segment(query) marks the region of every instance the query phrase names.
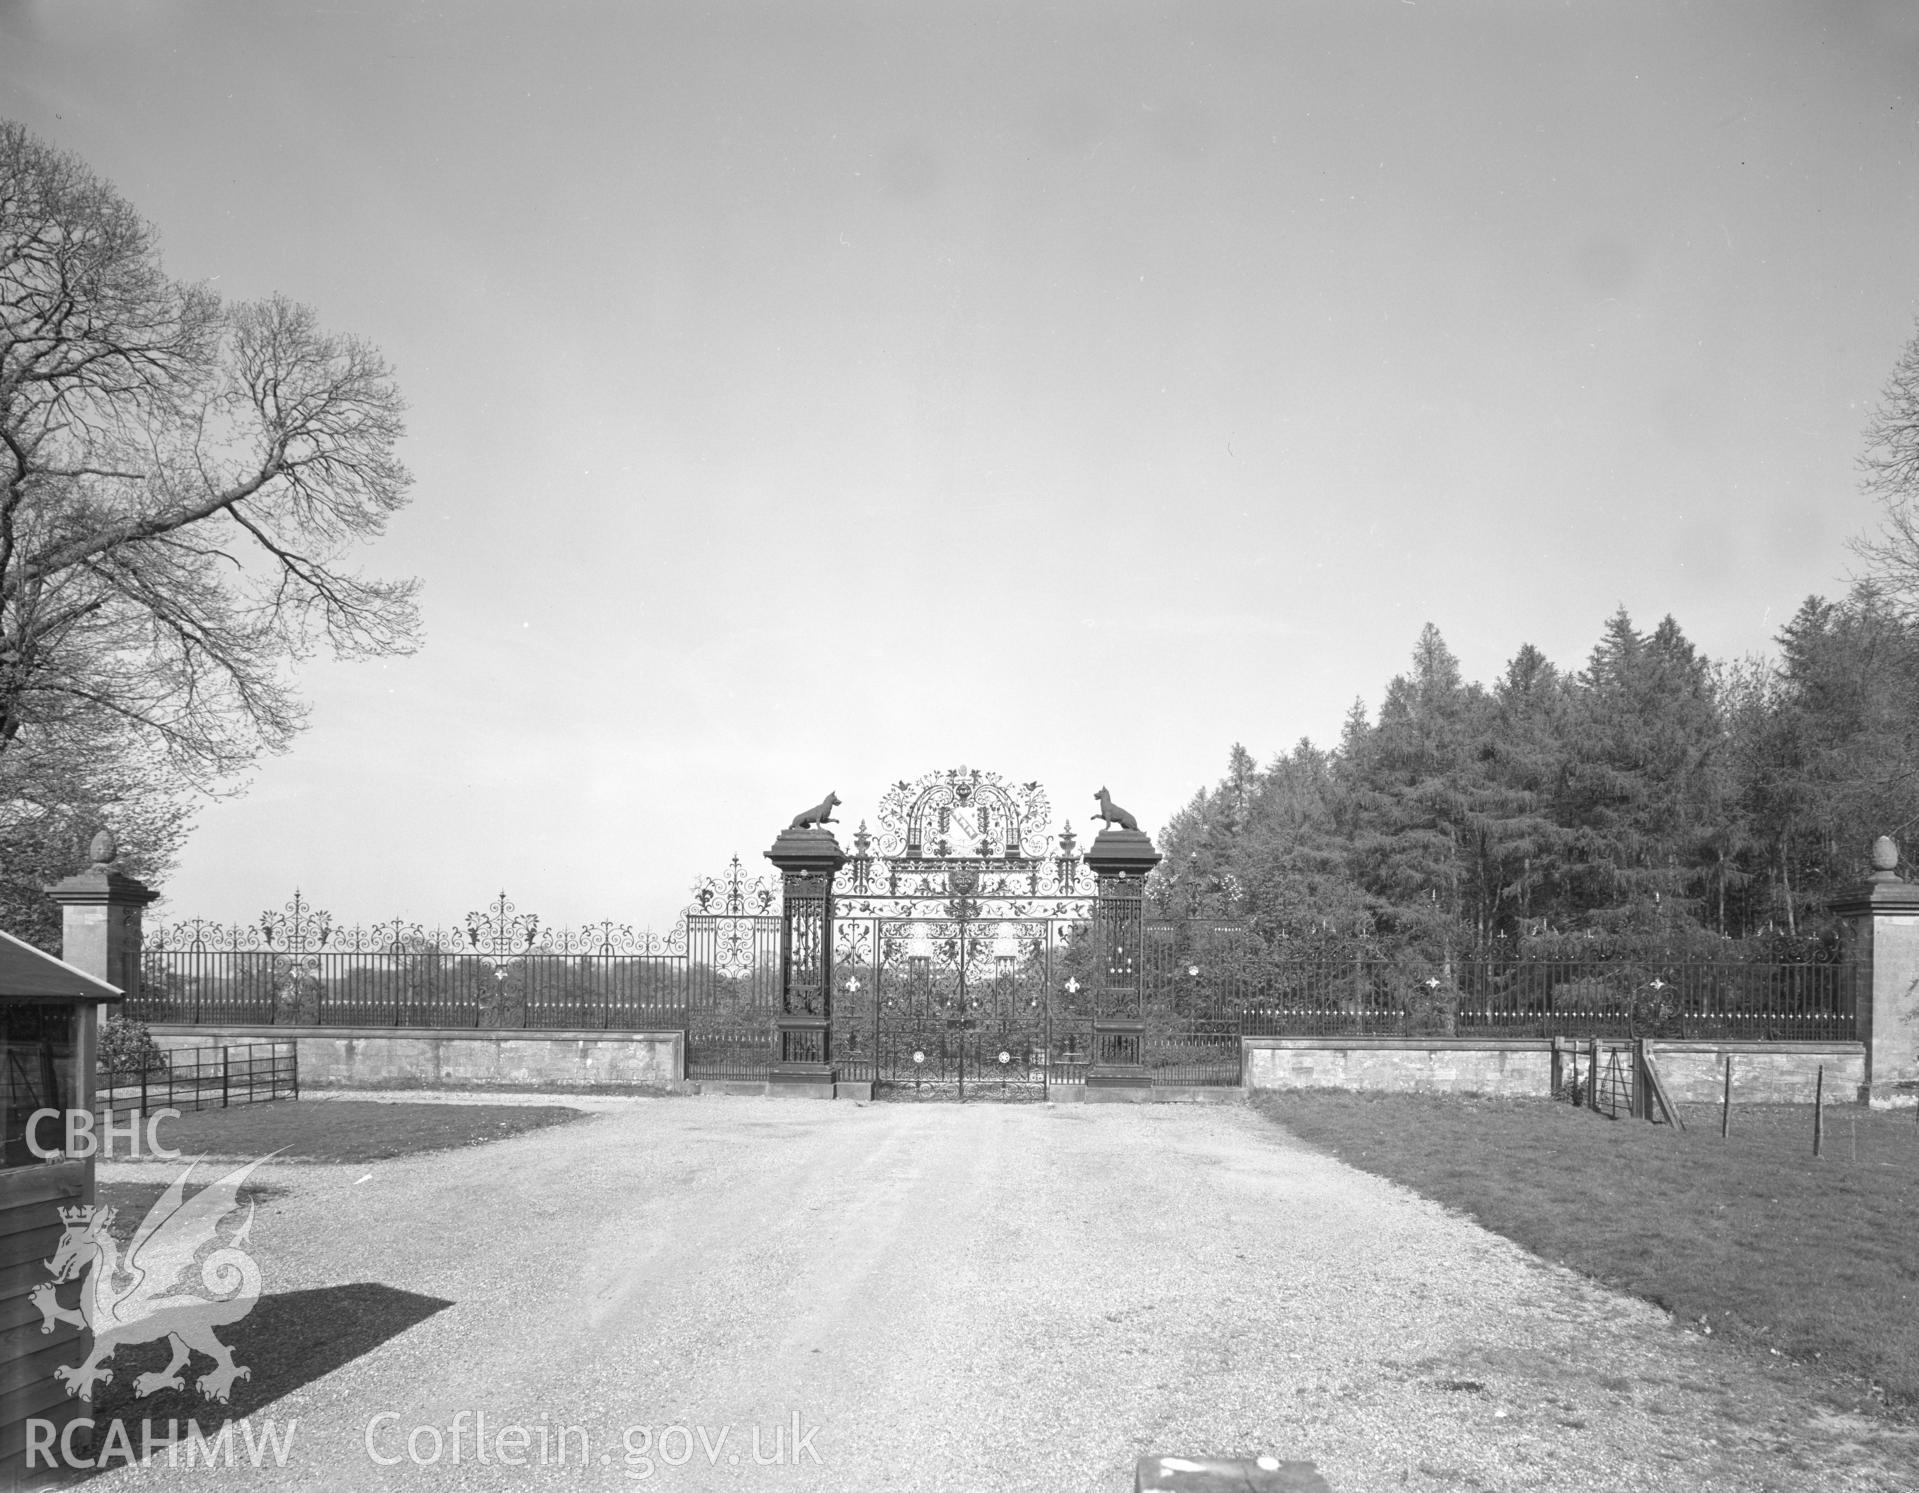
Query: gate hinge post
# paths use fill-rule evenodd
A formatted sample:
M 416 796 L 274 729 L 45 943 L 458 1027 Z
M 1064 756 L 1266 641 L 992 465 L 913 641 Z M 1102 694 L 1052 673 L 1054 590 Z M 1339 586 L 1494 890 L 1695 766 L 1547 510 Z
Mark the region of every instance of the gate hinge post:
M 1143 900 L 1145 877 L 1162 859 L 1146 833 L 1136 828 L 1107 828 L 1102 829 L 1084 855 L 1084 863 L 1097 877 L 1096 923 L 1100 966 L 1094 994 L 1094 1050 L 1086 1079 L 1088 1087 L 1150 1089 L 1152 1076 L 1145 1063 L 1146 1040 L 1144 1015 Z
M 782 875 L 783 887 L 780 955 L 780 998 L 775 1051 L 768 1073 L 769 1093 L 809 1093 L 831 1098 L 836 1077 L 831 1047 L 834 880 L 847 858 L 830 829 L 819 823 L 782 831 L 766 854 Z

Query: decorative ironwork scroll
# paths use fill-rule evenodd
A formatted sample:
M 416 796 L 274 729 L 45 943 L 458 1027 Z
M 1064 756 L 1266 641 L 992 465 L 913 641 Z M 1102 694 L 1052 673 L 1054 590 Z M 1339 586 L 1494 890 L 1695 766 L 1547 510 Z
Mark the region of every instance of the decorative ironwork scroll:
M 787 1015 L 822 1015 L 825 1002 L 824 985 L 825 957 L 829 920 L 828 896 L 831 888 L 828 877 L 816 871 L 789 872 L 785 878 L 785 905 L 786 931 L 782 988 L 782 1009 Z
M 732 879 L 705 878 L 695 885 L 695 901 L 666 933 L 656 933 L 607 919 L 573 928 L 545 926 L 537 914 L 521 912 L 503 891 L 483 910 L 472 911 L 455 924 L 438 928 L 400 917 L 368 925 L 342 925 L 327 911 L 313 908 L 298 891 L 282 911 L 264 911 L 255 922 L 226 924 L 198 917 L 150 927 L 142 943 L 154 953 L 277 953 L 347 955 L 414 954 L 438 951 L 507 959 L 529 955 L 684 957 L 688 917 L 703 917 L 715 903 L 711 888 L 735 888 L 722 904 L 750 922 L 752 915 L 778 916 L 777 898 L 761 877 L 741 886 L 736 857 Z M 743 942 L 736 929 L 732 945 Z
M 909 859 L 977 856 L 981 859 L 1036 859 L 1047 854 L 1050 812 L 1045 794 L 1039 783 L 1008 784 L 998 774 L 959 767 L 892 784 L 881 799 L 877 813 L 880 825 L 879 848 L 881 855 Z
M 1095 999 L 1094 1027 L 1095 1049 L 1088 1084 L 1129 1087 L 1150 1085 L 1153 1077 L 1147 1066 L 1145 922 L 1142 903 L 1146 879 L 1162 859 L 1148 836 L 1137 828 L 1106 828 L 1098 834 L 1086 857 L 1098 880 L 1096 942 L 1101 964 Z
M 721 877 L 702 877 L 693 884 L 693 904 L 689 910 L 708 915 L 733 916 L 778 915 L 779 886 L 767 876 L 747 876 L 739 858 L 736 854 L 730 861 L 727 872 Z
M 265 945 L 293 953 L 317 952 L 326 946 L 333 929 L 332 914 L 311 908 L 297 888 L 293 897 L 282 912 L 263 912 L 259 924 Z
M 401 918 L 348 926 L 298 893 L 283 907 L 231 925 L 194 918 L 151 927 L 144 941 L 144 998 L 129 1011 L 147 1020 L 232 1021 L 350 1025 L 608 1028 L 688 1027 L 697 1048 L 714 1028 L 729 1030 L 776 1006 L 778 899 L 764 878 L 747 879 L 735 858 L 728 875 L 696 883 L 693 902 L 664 934 L 606 919 L 572 928 L 549 926 L 501 893 L 487 905 L 444 927 Z
M 1110 1014 L 1118 1016 L 1138 1016 L 1141 991 L 1141 944 L 1143 936 L 1142 892 L 1138 880 L 1106 876 L 1101 882 L 1098 902 L 1097 929 L 1106 989 L 1114 993 L 1116 1002 Z
M 724 976 L 739 978 L 749 974 L 758 960 L 759 919 L 780 916 L 779 887 L 771 877 L 747 875 L 737 854 L 732 858 L 724 877 L 704 877 L 693 885 L 694 902 L 680 920 L 683 945 L 686 915 L 708 918 L 713 942 L 714 967 Z
M 502 957 L 529 952 L 539 931 L 539 917 L 534 914 L 520 914 L 503 890 L 485 912 L 468 914 L 465 929 L 469 945 L 476 952 Z
M 1101 874 L 1096 922 L 1096 938 L 1103 977 L 1097 1000 L 1095 1027 L 1099 1048 L 1094 1061 L 1103 1066 L 1131 1068 L 1141 1065 L 1143 1032 L 1134 1025 L 1142 1018 L 1144 1001 L 1141 952 L 1144 929 L 1141 882 L 1129 874 Z
M 876 809 L 877 832 L 862 819 L 852 837 L 852 854 L 834 882 L 837 907 L 846 916 L 905 917 L 921 915 L 929 902 L 950 900 L 957 894 L 954 876 L 970 878 L 967 894 L 992 902 L 994 914 L 1028 918 L 1071 918 L 1091 915 L 1093 887 L 1069 824 L 1053 835 L 1047 797 L 1038 783 L 1011 784 L 995 773 L 961 767 L 891 784 Z
M 770 1084 L 832 1085 L 835 1081 L 831 1050 L 833 882 L 846 857 L 829 829 L 815 825 L 790 828 L 780 833 L 766 854 L 782 875 L 783 900 L 780 945 L 780 1007 L 776 1025 L 777 1046 L 766 1076 Z
M 987 1092 L 1004 1097 L 1040 1097 L 1048 1083 L 1082 1071 L 1091 1029 L 1077 1010 L 1053 1020 L 1056 994 L 1075 968 L 1091 964 L 1076 951 L 1096 909 L 1095 884 L 1070 825 L 1055 826 L 1041 785 L 962 766 L 892 783 L 850 837 L 850 856 L 834 882 L 835 942 L 831 1048 L 842 1080 L 880 1082 L 926 1094 Z

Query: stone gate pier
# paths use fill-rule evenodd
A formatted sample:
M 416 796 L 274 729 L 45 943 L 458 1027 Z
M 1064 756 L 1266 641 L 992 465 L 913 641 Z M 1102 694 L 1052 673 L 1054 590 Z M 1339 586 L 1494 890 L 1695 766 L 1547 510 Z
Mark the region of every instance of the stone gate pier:
M 1881 835 L 1872 849 L 1872 871 L 1866 881 L 1831 907 L 1842 920 L 1843 957 L 1852 983 L 1857 1035 L 1866 1050 L 1862 1096 L 1874 1108 L 1919 1104 L 1919 887 L 1898 876 L 1899 850 L 1892 838 Z

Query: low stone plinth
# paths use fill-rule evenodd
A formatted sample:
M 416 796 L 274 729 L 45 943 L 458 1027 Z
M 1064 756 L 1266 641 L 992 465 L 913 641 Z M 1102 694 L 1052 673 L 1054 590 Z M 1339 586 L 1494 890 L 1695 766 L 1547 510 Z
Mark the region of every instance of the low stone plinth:
M 1242 1072 L 1245 1089 L 1468 1094 L 1495 1097 L 1548 1097 L 1551 1092 L 1551 1039 L 1304 1037 L 1243 1038 Z M 1721 1099 L 1727 1058 L 1733 1062 L 1735 1102 L 1811 1103 L 1822 1067 L 1826 1103 L 1850 1103 L 1863 1098 L 1866 1069 L 1865 1047 L 1858 1042 L 1716 1042 L 1651 1039 L 1646 1043 L 1669 1095 L 1677 1103 L 1712 1103 Z
M 831 1100 L 836 1097 L 836 1084 L 832 1082 L 775 1081 L 769 1080 L 764 1087 L 765 1097 L 773 1098 Z
M 1827 1104 L 1856 1103 L 1865 1098 L 1866 1048 L 1860 1043 L 1655 1041 L 1647 1043 L 1669 1096 L 1677 1103 L 1718 1103 L 1723 1098 L 1726 1062 L 1732 1062 L 1734 1103 L 1810 1104 L 1820 1088 L 1819 1073 L 1823 1068 L 1823 1098 Z
M 513 1088 L 623 1087 L 664 1090 L 680 1087 L 684 1072 L 684 1037 L 680 1031 L 640 1031 L 200 1025 L 164 1024 L 149 1028 L 158 1044 L 167 1048 L 216 1046 L 275 1041 L 295 1043 L 302 1086 L 352 1089 L 450 1085 Z
M 1451 1093 L 1515 1097 L 1545 1096 L 1551 1093 L 1551 1041 L 1429 1038 L 1243 1038 L 1242 1072 L 1246 1089 L 1329 1089 L 1372 1092 Z

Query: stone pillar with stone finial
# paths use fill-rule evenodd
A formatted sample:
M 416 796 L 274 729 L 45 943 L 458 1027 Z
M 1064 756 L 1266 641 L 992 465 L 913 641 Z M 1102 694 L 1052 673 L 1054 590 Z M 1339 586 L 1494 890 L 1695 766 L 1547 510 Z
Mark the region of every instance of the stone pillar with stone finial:
M 1101 830 L 1084 854 L 1084 863 L 1096 876 L 1095 938 L 1100 961 L 1095 992 L 1092 1057 L 1085 1082 L 1089 1089 L 1133 1090 L 1142 1095 L 1151 1087 L 1151 1073 L 1145 1064 L 1143 880 L 1161 858 L 1147 834 L 1136 828 L 1116 828 L 1109 825 Z
M 776 1022 L 776 1047 L 768 1074 L 768 1094 L 833 1098 L 836 1077 L 831 1044 L 834 879 L 847 858 L 824 822 L 797 824 L 779 834 L 766 854 L 782 875 L 782 915 L 780 969 L 780 1009 Z
M 62 958 L 68 963 L 123 990 L 128 1013 L 137 1012 L 141 983 L 142 911 L 160 895 L 138 879 L 124 874 L 119 867 L 117 843 L 110 831 L 102 830 L 92 838 L 88 868 L 47 888 L 47 894 L 63 908 Z
M 1919 887 L 1898 876 L 1899 848 L 1889 836 L 1880 836 L 1872 848 L 1872 871 L 1866 881 L 1833 902 L 1831 910 L 1842 920 L 1842 943 L 1846 972 L 1852 988 L 1857 1036 L 1865 1047 L 1865 1098 L 1874 1108 L 1919 1103 Z

